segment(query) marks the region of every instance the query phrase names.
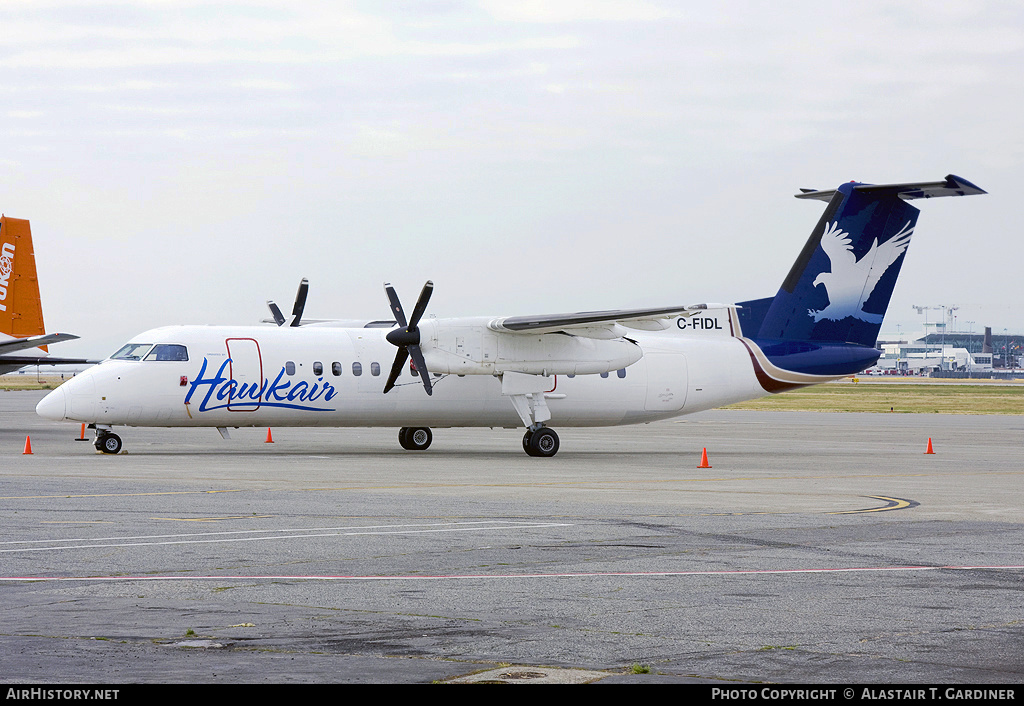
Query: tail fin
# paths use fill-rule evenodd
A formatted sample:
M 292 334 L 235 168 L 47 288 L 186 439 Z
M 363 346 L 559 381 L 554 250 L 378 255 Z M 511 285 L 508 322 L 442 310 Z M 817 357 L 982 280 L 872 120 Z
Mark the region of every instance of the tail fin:
M 19 338 L 43 335 L 44 327 L 37 275 L 29 221 L 0 216 L 0 333 Z
M 851 182 L 829 191 L 804 190 L 797 198 L 825 200 L 829 204 L 774 299 L 740 303 L 747 309 L 744 331 L 760 340 L 850 343 L 873 348 L 920 211 L 906 202 L 911 199 L 987 193 L 965 180 L 950 174 L 944 181 L 901 184 L 871 185 Z

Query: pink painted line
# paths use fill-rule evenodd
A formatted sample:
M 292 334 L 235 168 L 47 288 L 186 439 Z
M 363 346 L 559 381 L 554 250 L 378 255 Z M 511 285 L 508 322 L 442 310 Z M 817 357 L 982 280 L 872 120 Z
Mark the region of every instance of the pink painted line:
M 61 577 L 25 576 L 0 577 L 0 582 L 49 582 L 94 581 L 126 582 L 131 581 L 260 581 L 283 580 L 320 581 L 442 581 L 510 579 L 625 577 L 739 576 L 748 575 L 783 575 L 876 572 L 993 570 L 998 571 L 1015 571 L 1024 570 L 1024 565 L 999 565 L 925 566 L 914 566 L 829 568 L 821 569 L 772 569 L 750 570 L 684 571 L 646 572 L 596 572 L 562 573 L 437 575 L 364 576 L 352 575 L 204 575 L 198 576 L 176 575 Z

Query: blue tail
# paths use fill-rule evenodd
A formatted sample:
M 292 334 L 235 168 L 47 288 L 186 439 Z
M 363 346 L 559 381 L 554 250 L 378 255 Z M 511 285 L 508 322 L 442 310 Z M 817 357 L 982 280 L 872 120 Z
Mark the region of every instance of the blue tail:
M 872 185 L 851 182 L 829 191 L 804 190 L 796 198 L 825 200 L 829 204 L 775 297 L 740 303 L 740 322 L 745 336 L 753 339 L 773 364 L 790 371 L 819 375 L 843 375 L 870 367 L 881 353 L 874 346 L 920 211 L 906 202 L 912 199 L 987 193 L 960 177 L 949 175 L 944 181 L 902 184 Z

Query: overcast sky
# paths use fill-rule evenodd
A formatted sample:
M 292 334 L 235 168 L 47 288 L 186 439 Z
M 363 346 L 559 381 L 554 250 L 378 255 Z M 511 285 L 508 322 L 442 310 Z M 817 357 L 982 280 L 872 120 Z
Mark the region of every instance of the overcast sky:
M 921 330 L 924 320 L 911 305 L 955 307 L 960 328 L 1024 331 L 1024 246 L 1013 204 L 1019 203 L 1024 159 L 1024 5 L 1008 2 L 644 2 L 620 0 L 339 2 L 5 0 L 0 6 L 0 211 L 31 221 L 48 330 L 83 336 L 52 350 L 55 354 L 105 356 L 141 330 L 174 323 L 254 323 L 266 316 L 266 298 L 289 308 L 300 277 L 312 281 L 307 317 L 387 318 L 383 281 L 394 282 L 408 309 L 428 277 L 437 285 L 429 311 L 437 316 L 557 313 L 575 310 L 735 301 L 774 295 L 825 204 L 793 199 L 799 187 L 832 188 L 844 181 L 919 181 L 959 174 L 990 192 L 988 196 L 915 202 L 923 209 L 883 330 Z

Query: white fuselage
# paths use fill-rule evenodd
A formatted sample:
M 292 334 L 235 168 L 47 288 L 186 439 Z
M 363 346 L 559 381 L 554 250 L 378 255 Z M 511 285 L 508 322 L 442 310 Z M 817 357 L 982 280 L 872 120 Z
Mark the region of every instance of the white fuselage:
M 383 338 L 388 329 L 314 325 L 299 327 L 256 327 L 189 326 L 154 329 L 132 339 L 139 344 L 174 344 L 187 350 L 188 360 L 110 359 L 74 377 L 43 400 L 37 409 L 41 416 L 103 425 L 244 427 L 263 426 L 522 427 L 523 423 L 497 374 L 433 374 L 433 395 L 428 397 L 418 376 L 406 365 L 393 391 L 381 393 L 397 349 Z M 642 423 L 682 415 L 768 394 L 757 380 L 749 351 L 735 334 L 731 309 L 714 309 L 696 317 L 681 317 L 666 331 L 629 333 L 643 354 L 637 362 L 605 374 L 547 375 L 544 396 L 554 426 L 602 426 Z

